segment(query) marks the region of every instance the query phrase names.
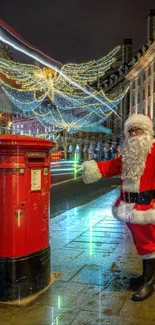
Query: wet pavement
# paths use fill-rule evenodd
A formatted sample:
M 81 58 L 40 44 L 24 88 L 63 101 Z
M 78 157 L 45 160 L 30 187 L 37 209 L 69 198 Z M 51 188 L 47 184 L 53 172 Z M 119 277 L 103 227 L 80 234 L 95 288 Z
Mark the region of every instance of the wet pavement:
M 55 274 L 62 272 L 57 279 L 46 292 L 39 296 L 36 300 L 25 306 L 0 306 L 0 325 L 100 325 L 155 325 L 155 295 L 142 302 L 135 302 L 131 300 L 132 292 L 128 283 L 128 278 L 133 275 L 138 275 L 141 271 L 141 260 L 137 255 L 129 232 L 125 225 L 116 220 L 112 215 L 111 211 L 111 207 L 117 196 L 119 189 L 115 189 L 90 203 L 78 208 L 70 210 L 50 220 L 51 262 L 51 271 Z
M 52 178 L 52 184 L 55 186 L 52 186 L 51 191 L 50 210 L 51 214 L 51 218 L 61 214 L 67 210 L 69 210 L 75 207 L 84 205 L 85 204 L 91 202 L 104 194 L 108 192 L 114 187 L 118 186 L 120 183 L 120 178 L 118 177 L 107 178 L 103 178 L 97 182 L 92 185 L 93 184 L 86 184 L 84 185 L 82 178 L 78 178 L 74 180 L 70 180 L 69 182 L 63 183 L 56 186 L 53 183 L 53 176 Z M 59 179 L 57 179 L 59 184 Z

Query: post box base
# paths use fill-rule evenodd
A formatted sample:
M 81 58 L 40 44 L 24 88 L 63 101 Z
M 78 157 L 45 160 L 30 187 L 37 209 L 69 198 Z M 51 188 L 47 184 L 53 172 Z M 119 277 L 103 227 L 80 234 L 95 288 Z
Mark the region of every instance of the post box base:
M 10 301 L 24 298 L 34 294 L 44 289 L 50 282 L 50 246 L 42 250 L 24 257 L 14 258 L 0 258 L 0 301 L 7 302 L 5 301 Z

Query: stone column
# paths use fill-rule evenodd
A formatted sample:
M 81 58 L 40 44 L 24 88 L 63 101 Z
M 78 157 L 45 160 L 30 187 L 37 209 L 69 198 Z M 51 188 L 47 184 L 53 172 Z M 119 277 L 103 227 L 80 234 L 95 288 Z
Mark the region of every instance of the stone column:
M 148 68 L 146 68 L 145 73 L 145 114 L 148 114 Z
M 144 88 L 143 81 L 143 72 L 141 72 L 140 77 L 140 103 L 139 103 L 141 111 L 140 113 L 143 114 L 144 113 L 144 109 L 143 96 L 143 86 Z
M 67 160 L 67 144 L 65 144 L 63 145 L 64 151 L 64 159 Z
M 133 112 L 132 108 L 133 106 L 133 83 L 134 82 L 130 81 L 130 110 L 129 114 L 131 115 Z
M 137 115 L 138 111 L 138 78 L 136 78 L 135 83 L 135 112 Z
M 79 145 L 79 160 L 83 159 L 82 158 L 82 154 L 83 146 L 81 142 Z
M 150 114 L 152 119 L 153 117 L 153 112 L 154 98 L 154 62 L 152 62 L 150 67 L 151 69 L 151 76 L 150 91 L 151 95 L 150 106 Z

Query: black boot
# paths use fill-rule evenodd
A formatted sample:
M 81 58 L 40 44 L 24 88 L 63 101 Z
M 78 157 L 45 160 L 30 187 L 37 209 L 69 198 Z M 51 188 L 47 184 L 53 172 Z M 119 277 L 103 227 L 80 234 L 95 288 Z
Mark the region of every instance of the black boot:
M 146 299 L 151 295 L 152 295 L 154 291 L 154 287 L 153 282 L 154 284 L 155 270 L 155 259 L 146 259 L 144 263 L 144 267 L 143 274 L 144 278 L 143 283 L 136 293 L 132 295 L 132 300 L 137 301 L 142 301 Z
M 143 283 L 144 279 L 143 273 L 142 275 L 141 275 L 138 277 L 131 277 L 129 280 L 129 282 L 131 286 L 140 285 Z
M 147 260 L 143 259 L 142 261 L 143 265 L 143 270 L 142 274 L 138 277 L 131 277 L 129 280 L 130 285 L 132 286 L 137 285 L 141 285 L 142 284 L 144 280 L 144 276 L 145 262 Z

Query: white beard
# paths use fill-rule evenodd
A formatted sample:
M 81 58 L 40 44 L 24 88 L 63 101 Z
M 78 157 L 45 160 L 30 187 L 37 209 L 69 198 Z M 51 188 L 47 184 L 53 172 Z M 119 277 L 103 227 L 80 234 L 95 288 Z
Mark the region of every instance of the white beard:
M 144 131 L 143 135 L 138 135 L 134 137 L 130 137 L 130 136 L 126 138 L 123 144 L 122 153 L 123 160 L 122 175 L 121 177 L 123 181 L 123 185 L 122 188 L 124 191 L 131 192 L 138 192 L 139 190 L 140 179 L 144 171 L 146 159 L 151 150 L 154 140 L 150 135 L 148 131 Z

